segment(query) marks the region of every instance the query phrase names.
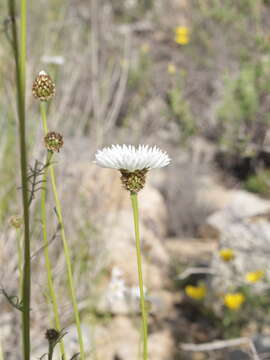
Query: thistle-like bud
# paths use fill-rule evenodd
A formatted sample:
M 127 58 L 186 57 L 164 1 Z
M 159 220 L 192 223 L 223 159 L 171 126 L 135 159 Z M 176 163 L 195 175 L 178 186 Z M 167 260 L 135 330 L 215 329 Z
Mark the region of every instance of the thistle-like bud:
M 126 190 L 136 193 L 143 189 L 145 182 L 146 175 L 148 171 L 148 169 L 144 169 L 140 170 L 136 170 L 132 172 L 125 170 L 120 170 L 121 174 L 122 174 L 121 179 L 123 185 Z
M 22 226 L 23 222 L 23 220 L 21 216 L 17 215 L 14 215 L 10 217 L 9 222 L 10 226 L 14 227 L 14 228 L 18 229 Z
M 63 138 L 63 136 L 59 133 L 53 131 L 48 133 L 47 133 L 45 137 L 44 138 L 44 142 L 46 147 L 48 151 L 55 152 L 59 152 L 64 143 Z
M 59 339 L 60 333 L 59 331 L 53 328 L 46 330 L 45 336 L 48 341 L 51 342 L 55 342 Z
M 45 71 L 41 71 L 36 78 L 33 84 L 32 90 L 33 96 L 41 101 L 47 101 L 52 98 L 55 94 L 55 85 L 51 78 Z

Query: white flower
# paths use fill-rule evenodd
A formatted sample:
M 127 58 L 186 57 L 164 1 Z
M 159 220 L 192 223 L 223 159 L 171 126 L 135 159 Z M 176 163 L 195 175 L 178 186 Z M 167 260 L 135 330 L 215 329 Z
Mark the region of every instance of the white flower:
M 108 301 L 113 303 L 113 301 L 120 300 L 125 298 L 126 289 L 127 289 L 123 275 L 123 273 L 120 268 L 114 267 L 111 274 L 111 277 L 106 296 L 108 300 Z
M 155 146 L 150 148 L 148 145 L 140 145 L 136 148 L 135 146 L 129 145 L 112 145 L 111 147 L 103 148 L 102 150 L 98 150 L 95 155 L 95 163 L 99 166 L 105 168 L 110 168 L 120 170 L 126 170 L 130 172 L 133 172 L 137 170 L 150 169 L 157 168 L 161 168 L 168 165 L 171 160 L 166 152 L 164 152 Z

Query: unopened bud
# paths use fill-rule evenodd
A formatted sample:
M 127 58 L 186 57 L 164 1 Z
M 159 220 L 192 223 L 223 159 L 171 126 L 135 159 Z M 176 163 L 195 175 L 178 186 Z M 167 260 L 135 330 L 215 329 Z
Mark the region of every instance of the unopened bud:
M 47 133 L 45 137 L 44 138 L 44 142 L 47 149 L 52 152 L 59 152 L 62 147 L 64 143 L 63 140 L 63 136 L 59 133 L 53 131 L 48 133 Z
M 33 84 L 32 91 L 34 97 L 42 101 L 47 101 L 52 98 L 55 94 L 55 85 L 51 78 L 45 71 L 41 71 L 36 78 Z

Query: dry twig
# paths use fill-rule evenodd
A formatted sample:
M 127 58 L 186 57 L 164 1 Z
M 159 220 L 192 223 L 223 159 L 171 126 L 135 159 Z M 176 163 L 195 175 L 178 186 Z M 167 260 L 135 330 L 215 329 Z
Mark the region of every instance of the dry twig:
M 194 274 L 206 274 L 215 275 L 216 273 L 214 269 L 202 267 L 191 267 L 189 268 L 188 268 L 180 274 L 179 274 L 177 278 L 180 280 L 182 280 Z

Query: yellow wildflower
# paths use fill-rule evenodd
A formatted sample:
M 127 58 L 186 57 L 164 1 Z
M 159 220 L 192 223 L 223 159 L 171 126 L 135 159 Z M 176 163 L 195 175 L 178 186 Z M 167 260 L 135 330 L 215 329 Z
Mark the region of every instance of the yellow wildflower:
M 247 273 L 245 277 L 245 280 L 250 283 L 255 283 L 261 280 L 264 276 L 265 272 L 261 270 L 257 270 L 257 271 Z
M 198 300 L 199 300 L 203 299 L 206 295 L 206 290 L 205 285 L 201 285 L 197 286 L 188 285 L 185 287 L 185 291 L 186 295 L 193 299 Z
M 219 255 L 221 259 L 222 258 L 225 262 L 228 262 L 234 259 L 235 257 L 234 251 L 230 248 L 223 248 L 219 251 Z
M 188 44 L 190 39 L 190 33 L 188 28 L 183 26 L 178 26 L 180 27 L 176 27 L 175 32 L 175 41 L 177 44 L 184 45 Z
M 183 26 L 179 26 L 177 27 L 176 27 L 175 31 L 176 35 L 188 36 L 189 34 L 189 29 L 187 27 Z
M 173 74 L 172 75 L 176 73 L 176 68 L 174 64 L 170 63 L 169 65 L 168 63 L 168 68 L 167 69 L 169 74 Z
M 245 297 L 242 293 L 238 292 L 234 293 L 229 293 L 225 295 L 224 302 L 227 307 L 232 310 L 238 310 L 242 305 L 245 301 Z

